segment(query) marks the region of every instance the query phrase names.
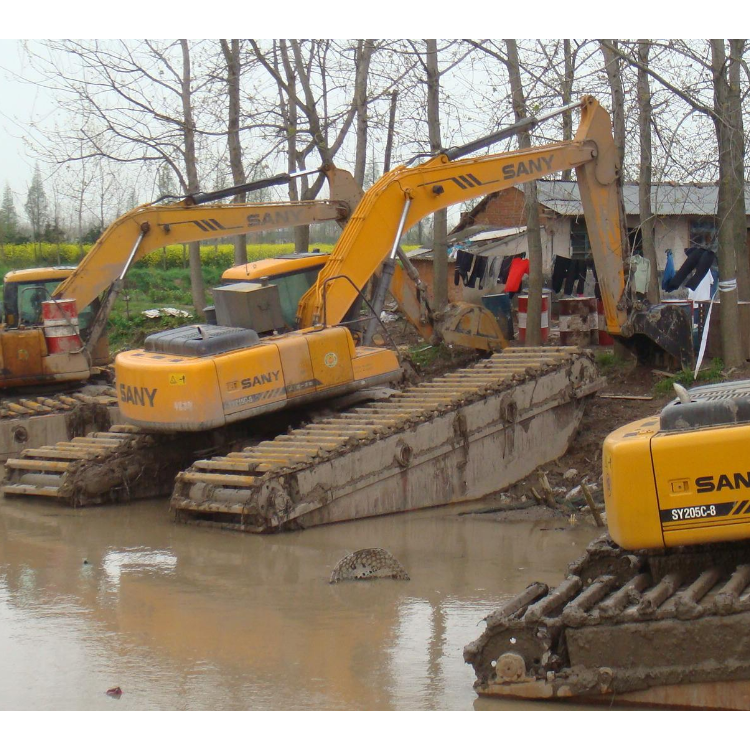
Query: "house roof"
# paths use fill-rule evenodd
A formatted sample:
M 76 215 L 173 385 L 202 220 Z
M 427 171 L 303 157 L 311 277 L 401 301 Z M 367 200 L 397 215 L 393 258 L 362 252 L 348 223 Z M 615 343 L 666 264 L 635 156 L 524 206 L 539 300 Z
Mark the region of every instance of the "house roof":
M 682 215 L 703 216 L 715 216 L 718 209 L 718 187 L 714 185 L 659 183 L 652 185 L 652 210 L 656 216 Z M 573 181 L 549 180 L 538 180 L 537 185 L 538 199 L 542 205 L 562 215 L 582 215 L 583 211 L 577 184 Z M 622 187 L 626 215 L 639 215 L 638 184 L 627 184 Z M 471 225 L 472 219 L 480 214 L 498 193 L 494 193 L 487 196 L 470 211 L 462 216 L 461 220 L 450 234 L 453 235 Z M 750 185 L 746 185 L 745 190 L 746 207 L 750 208 Z
M 496 240 L 519 234 L 526 231 L 526 226 L 520 227 L 512 227 L 479 232 L 469 237 L 468 240 L 473 243 L 478 242 L 482 242 L 490 240 Z
M 662 183 L 652 185 L 651 189 L 652 211 L 658 216 L 683 215 L 706 216 L 716 216 L 718 201 L 718 187 L 714 185 L 695 185 Z M 577 182 L 569 181 L 537 181 L 539 203 L 563 215 L 579 215 L 583 213 Z M 622 187 L 626 215 L 639 215 L 639 186 L 635 184 L 627 184 Z M 745 186 L 746 202 L 750 201 L 750 186 Z

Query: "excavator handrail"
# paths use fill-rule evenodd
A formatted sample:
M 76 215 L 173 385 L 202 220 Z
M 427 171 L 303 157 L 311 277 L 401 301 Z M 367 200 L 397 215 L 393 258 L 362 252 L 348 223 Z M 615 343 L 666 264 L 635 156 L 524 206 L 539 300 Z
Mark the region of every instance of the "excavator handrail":
M 366 304 L 370 310 L 374 318 L 383 330 L 386 338 L 390 343 L 393 349 L 397 351 L 397 346 L 384 323 L 377 314 L 372 304 L 366 297 L 361 290 L 357 289 L 359 296 Z M 329 327 L 326 321 L 326 299 L 327 285 L 335 280 L 341 278 L 347 280 L 356 290 L 357 288 L 353 281 L 348 277 L 343 275 L 339 275 L 326 280 L 323 285 L 323 318 L 322 327 L 325 328 Z M 335 325 L 346 325 L 351 323 L 362 322 L 363 318 L 358 320 L 351 320 L 344 323 L 338 323 Z

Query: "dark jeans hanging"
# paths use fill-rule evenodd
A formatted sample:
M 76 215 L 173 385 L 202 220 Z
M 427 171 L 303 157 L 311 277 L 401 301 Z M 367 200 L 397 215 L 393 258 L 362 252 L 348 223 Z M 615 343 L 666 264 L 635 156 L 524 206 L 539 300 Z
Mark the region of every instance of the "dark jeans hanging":
M 555 293 L 559 293 L 561 291 L 571 264 L 571 259 L 563 256 L 555 256 L 553 267 L 551 283 L 552 289 Z
M 694 292 L 707 274 L 716 258 L 715 254 L 709 250 L 704 250 L 700 255 L 700 257 L 693 273 L 685 283 L 686 286 Z
M 696 268 L 700 260 L 702 253 L 696 248 L 685 248 L 686 259 L 666 286 L 665 291 L 672 292 L 676 290 L 686 281 L 688 277 Z

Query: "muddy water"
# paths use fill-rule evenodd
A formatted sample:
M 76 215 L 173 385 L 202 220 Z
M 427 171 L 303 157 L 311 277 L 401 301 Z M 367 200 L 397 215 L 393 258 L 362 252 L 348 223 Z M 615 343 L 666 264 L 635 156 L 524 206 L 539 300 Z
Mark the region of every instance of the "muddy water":
M 257 537 L 172 524 L 165 500 L 79 511 L 0 500 L 0 708 L 160 709 L 456 709 L 543 708 L 536 704 L 477 699 L 472 689 L 473 670 L 462 662 L 462 647 L 481 632 L 481 618 L 531 580 L 559 581 L 566 565 L 596 533 L 594 529 L 547 521 L 502 523 L 447 511 L 430 511 L 345 524 L 272 537 Z M 389 548 L 411 574 L 411 580 L 328 584 L 331 569 L 346 552 L 373 546 Z M 124 690 L 118 701 L 104 695 L 114 685 Z

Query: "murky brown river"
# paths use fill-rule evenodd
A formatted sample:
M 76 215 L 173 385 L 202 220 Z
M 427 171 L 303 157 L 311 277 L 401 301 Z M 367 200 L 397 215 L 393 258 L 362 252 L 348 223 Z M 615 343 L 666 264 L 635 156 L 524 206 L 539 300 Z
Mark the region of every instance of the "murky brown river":
M 565 522 L 500 522 L 443 511 L 412 513 L 263 538 L 172 524 L 165 500 L 79 511 L 0 499 L 0 709 L 458 709 L 549 708 L 557 706 L 478 699 L 472 689 L 473 670 L 463 662 L 462 648 L 482 631 L 481 618 L 533 579 L 557 584 L 569 562 L 597 532 L 591 527 L 562 528 Z M 390 550 L 411 574 L 411 581 L 380 581 L 328 584 L 331 569 L 347 552 L 376 545 Z M 104 691 L 117 685 L 124 691 L 120 701 L 107 697 Z

